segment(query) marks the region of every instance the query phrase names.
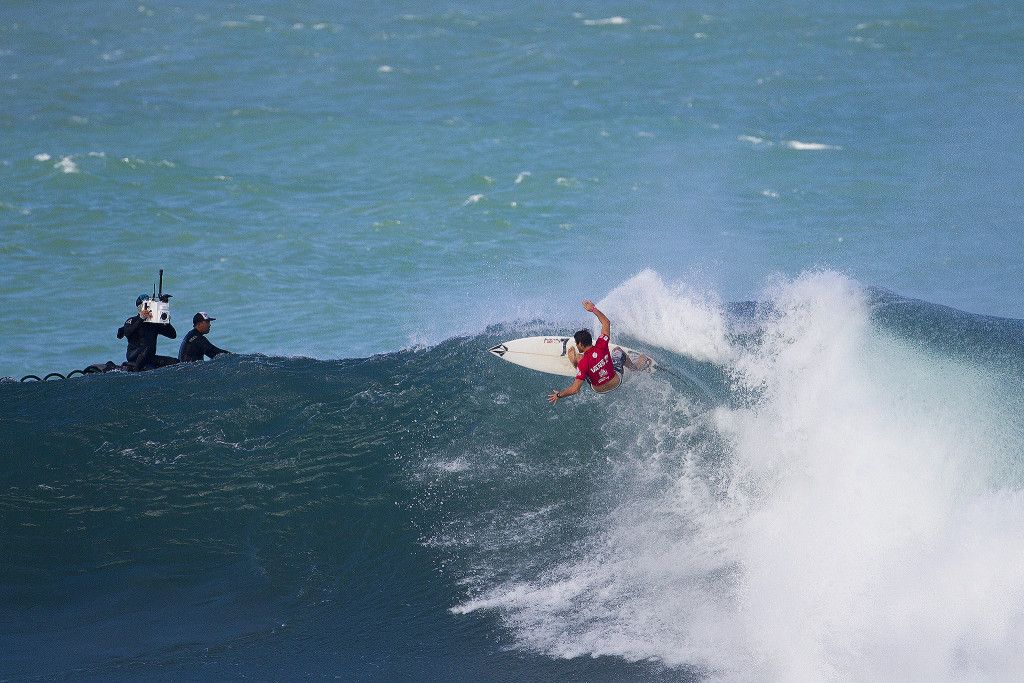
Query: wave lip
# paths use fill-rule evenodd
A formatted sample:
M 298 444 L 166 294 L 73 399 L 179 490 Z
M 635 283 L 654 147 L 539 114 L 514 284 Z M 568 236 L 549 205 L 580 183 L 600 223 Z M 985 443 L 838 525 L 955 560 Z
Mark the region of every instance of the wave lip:
M 600 303 L 612 319 L 615 334 L 623 334 L 649 344 L 700 360 L 721 363 L 730 357 L 731 351 L 727 337 L 726 321 L 720 302 L 709 296 L 686 290 L 680 286 L 669 286 L 653 270 L 643 271 L 610 292 Z

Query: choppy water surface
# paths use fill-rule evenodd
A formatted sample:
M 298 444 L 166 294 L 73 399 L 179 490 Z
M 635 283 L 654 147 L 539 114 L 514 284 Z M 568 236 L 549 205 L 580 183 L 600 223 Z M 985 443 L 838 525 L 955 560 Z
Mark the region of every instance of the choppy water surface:
M 114 333 L 163 267 L 180 339 L 198 309 L 215 315 L 213 341 L 238 353 L 198 366 L 34 384 L 0 384 L 0 552 L 0 678 L 309 677 L 552 680 L 684 680 L 1015 679 L 1023 671 L 1022 396 L 1021 88 L 1024 15 L 1013 3 L 900 3 L 886 8 L 790 2 L 755 9 L 666 3 L 362 5 L 327 3 L 13 4 L 0 11 L 0 375 L 42 374 L 124 357 Z M 648 350 L 673 372 L 636 380 L 614 394 L 546 405 L 552 381 L 484 354 L 498 340 L 589 325 L 577 302 L 588 295 L 612 316 L 615 336 Z

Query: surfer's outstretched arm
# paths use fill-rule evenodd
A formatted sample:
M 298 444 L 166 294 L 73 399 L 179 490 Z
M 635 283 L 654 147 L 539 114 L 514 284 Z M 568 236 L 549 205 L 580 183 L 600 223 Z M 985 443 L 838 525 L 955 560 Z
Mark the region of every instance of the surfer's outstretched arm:
M 607 316 L 600 311 L 589 299 L 582 301 L 584 309 L 592 313 L 597 317 L 601 324 L 601 336 L 610 336 L 610 321 Z
M 560 398 L 564 398 L 576 394 L 582 386 L 584 381 L 583 379 L 576 379 L 573 384 L 569 387 L 560 391 L 556 390 L 552 390 L 551 394 L 547 397 L 549 401 L 553 406 Z

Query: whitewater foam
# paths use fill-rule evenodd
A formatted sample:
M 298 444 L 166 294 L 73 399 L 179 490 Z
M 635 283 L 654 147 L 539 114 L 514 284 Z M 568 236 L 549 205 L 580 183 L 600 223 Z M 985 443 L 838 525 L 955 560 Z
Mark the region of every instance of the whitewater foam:
M 866 291 L 843 275 L 820 271 L 769 286 L 756 315 L 757 334 L 727 337 L 720 307 L 644 272 L 619 287 L 602 302 L 617 325 L 639 339 L 665 341 L 729 365 L 736 405 L 723 405 L 700 420 L 680 419 L 670 402 L 644 408 L 651 430 L 634 444 L 617 440 L 619 471 L 611 496 L 620 501 L 594 528 L 577 553 L 548 567 L 533 579 L 486 585 L 453 611 L 497 610 L 522 647 L 558 657 L 613 655 L 632 661 L 655 659 L 667 665 L 696 667 L 712 678 L 751 680 L 1008 679 L 1024 669 L 1024 496 L 998 472 L 1010 460 L 1020 475 L 1019 445 L 1006 439 L 1001 423 L 1016 419 L 990 369 L 922 350 L 874 324 Z
M 630 23 L 630 19 L 620 16 L 615 16 L 599 19 L 584 19 L 583 24 L 587 26 L 621 26 Z
M 719 302 L 699 293 L 687 291 L 681 284 L 669 286 L 653 270 L 643 271 L 610 292 L 599 304 L 614 321 L 616 334 L 624 334 L 649 344 L 698 359 L 719 363 L 727 359 L 731 352 L 726 336 L 726 326 Z
M 79 168 L 71 156 L 64 156 L 59 162 L 55 163 L 53 167 L 66 174 L 73 174 L 79 172 Z
M 755 146 L 765 144 L 772 144 L 763 138 L 755 136 L 749 135 L 740 135 L 737 139 L 742 142 L 747 142 Z
M 842 150 L 840 146 L 826 144 L 824 143 L 804 142 L 797 140 L 786 140 L 783 144 L 786 148 L 797 151 L 814 151 L 837 150 Z

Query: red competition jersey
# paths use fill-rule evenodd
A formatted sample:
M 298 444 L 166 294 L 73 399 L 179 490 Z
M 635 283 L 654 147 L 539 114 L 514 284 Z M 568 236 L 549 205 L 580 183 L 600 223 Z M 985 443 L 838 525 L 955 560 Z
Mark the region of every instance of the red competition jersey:
M 615 371 L 609 349 L 609 337 L 603 335 L 598 338 L 595 344 L 580 357 L 577 365 L 578 373 L 575 379 L 587 379 L 593 387 L 599 387 L 614 378 Z

